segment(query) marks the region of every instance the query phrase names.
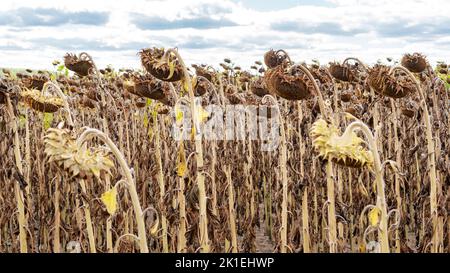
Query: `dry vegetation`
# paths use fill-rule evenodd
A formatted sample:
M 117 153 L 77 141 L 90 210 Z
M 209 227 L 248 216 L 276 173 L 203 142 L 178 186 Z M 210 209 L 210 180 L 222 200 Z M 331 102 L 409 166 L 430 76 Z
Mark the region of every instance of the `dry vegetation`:
M 263 63 L 257 61 L 248 72 L 225 59 L 219 70 L 203 64 L 187 68 L 177 50 L 150 48 L 139 52 L 144 70 L 98 69 L 89 54 L 66 54 L 63 66 L 55 62 L 55 72 L 20 73 L 4 70 L 0 82 L 0 252 L 450 252 L 450 221 L 449 98 L 447 65 L 440 62 L 434 70 L 421 54 L 406 54 L 399 63 L 379 64 L 369 67 L 355 57 L 327 65 L 295 63 L 284 50 L 266 52 Z M 274 111 L 269 118 L 280 123 L 280 145 L 275 151 L 261 151 L 262 140 L 207 140 L 196 137 L 200 130 L 192 130 L 191 140 L 177 141 L 171 135 L 172 124 L 179 122 L 178 105 L 190 106 L 192 123 L 199 127 L 212 115 L 194 104 L 194 98 L 200 98 L 202 105 L 270 105 Z

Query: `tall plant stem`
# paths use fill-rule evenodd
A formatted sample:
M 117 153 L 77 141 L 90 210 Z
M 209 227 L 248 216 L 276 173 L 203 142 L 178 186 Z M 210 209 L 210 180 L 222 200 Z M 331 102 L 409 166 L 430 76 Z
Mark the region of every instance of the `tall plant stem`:
M 179 224 L 177 246 L 177 251 L 178 253 L 182 253 L 186 252 L 186 245 L 187 247 L 186 240 L 186 203 L 184 191 L 185 191 L 185 184 L 184 179 L 185 178 L 181 177 L 177 180 L 179 180 L 179 190 L 178 194 L 179 210 L 180 223 Z
M 195 132 L 194 136 L 195 140 L 195 149 L 196 153 L 195 155 L 197 167 L 196 176 L 196 180 L 198 188 L 199 194 L 199 207 L 200 213 L 199 217 L 200 245 L 200 252 L 209 252 L 210 246 L 208 232 L 207 205 L 205 182 L 205 178 L 203 172 L 204 165 L 203 158 L 203 148 L 201 139 L 200 130 L 199 118 L 196 110 L 195 103 L 195 98 L 192 86 L 191 78 L 183 60 L 177 50 L 169 49 L 166 54 L 172 53 L 176 56 L 183 70 L 184 85 L 187 89 L 189 95 L 190 101 L 190 107 L 193 125 Z
M 393 126 L 394 128 L 394 144 L 396 156 L 396 162 L 399 166 L 400 167 L 402 166 L 401 161 L 402 163 L 402 151 L 400 145 L 398 134 L 398 113 L 393 99 L 391 99 L 391 106 L 394 116 Z M 397 208 L 400 214 L 402 211 L 402 201 L 400 189 L 400 178 L 398 173 L 395 173 L 394 177 L 395 181 L 395 191 L 397 204 Z M 400 248 L 400 233 L 399 229 L 396 229 L 395 234 L 395 251 L 396 253 L 400 253 L 401 249 Z
M 96 253 L 96 246 L 95 239 L 92 222 L 90 211 L 90 206 L 86 199 L 82 197 L 83 204 L 83 208 L 85 216 L 86 225 L 88 236 L 89 243 L 90 253 Z M 79 183 L 83 192 L 84 196 L 87 196 L 87 191 L 85 181 L 84 179 L 80 179 Z
M 185 185 L 185 178 L 186 177 L 182 176 L 178 178 L 179 186 L 178 196 L 179 216 L 179 222 L 177 242 L 177 252 L 182 253 L 186 252 L 187 248 L 186 234 L 187 228 L 186 208 Z M 184 142 L 180 141 L 179 146 L 180 144 L 179 151 L 179 160 L 178 164 L 186 164 L 186 155 L 184 147 Z M 183 131 L 182 134 L 183 136 Z
M 256 211 L 255 202 L 255 193 L 253 183 L 253 175 L 252 177 L 251 172 L 253 165 L 253 160 L 252 153 L 253 155 L 252 141 L 253 140 L 249 139 L 248 144 L 248 148 L 247 163 L 248 161 L 247 171 L 248 185 L 250 189 L 251 193 L 250 204 L 250 213 L 251 217 L 250 218 L 252 223 L 255 216 Z
M 24 197 L 23 190 L 17 181 L 14 185 L 15 196 L 17 204 L 18 214 L 19 233 L 20 253 L 28 253 L 27 244 L 26 221 L 25 216 L 24 201 Z M 13 131 L 14 133 L 14 147 L 15 163 L 17 168 L 21 175 L 23 174 L 22 158 L 20 152 L 20 144 L 16 119 L 11 101 L 9 94 L 6 94 L 6 99 L 8 111 L 12 120 Z
M 106 220 L 106 240 L 107 252 L 109 253 L 113 253 L 114 249 L 112 238 L 112 219 L 110 215 Z M 107 192 L 108 191 L 111 190 L 110 176 L 108 175 L 107 174 L 105 180 L 106 184 L 105 187 Z
M 55 179 L 54 200 L 55 220 L 55 224 L 53 236 L 53 243 L 54 247 L 53 250 L 55 253 L 60 253 L 61 251 L 60 235 L 60 231 L 61 221 L 59 200 L 60 198 L 60 189 L 59 191 L 60 183 L 60 179 L 61 179 L 58 174 Z
M 346 129 L 345 135 L 349 131 L 353 131 L 357 129 L 361 130 L 367 139 L 370 150 L 372 152 L 374 160 L 374 168 L 376 183 L 377 200 L 376 205 L 381 211 L 381 218 L 379 224 L 378 235 L 378 239 L 380 242 L 381 249 L 380 249 L 382 253 L 390 253 L 388 234 L 388 227 L 387 206 L 385 192 L 385 183 L 383 177 L 383 171 L 377 145 L 374 137 L 372 133 L 368 127 L 363 122 L 359 121 L 355 121 L 350 124 Z
M 337 253 L 337 236 L 335 206 L 335 189 L 334 182 L 332 165 L 332 161 L 328 160 L 326 164 L 327 183 L 328 211 L 328 231 L 329 249 L 330 253 Z
M 280 165 L 282 180 L 282 213 L 281 220 L 282 218 L 281 228 L 280 233 L 281 231 L 281 240 L 280 253 L 286 253 L 286 249 L 288 245 L 287 238 L 287 232 L 288 226 L 287 228 L 288 217 L 287 213 L 288 213 L 287 207 L 288 197 L 288 187 L 287 164 L 287 156 L 286 137 L 283 123 L 281 123 L 281 152 Z
M 310 240 L 309 223 L 308 202 L 308 188 L 305 188 L 302 201 L 302 226 L 303 246 L 303 252 L 305 253 L 309 253 L 311 252 L 310 245 Z
M 217 194 L 216 175 L 217 155 L 217 144 L 216 140 L 213 140 L 211 146 L 212 154 L 211 171 L 210 169 L 211 177 L 211 185 L 212 195 L 211 199 L 212 205 L 212 213 L 217 216 L 218 215 L 217 208 Z
M 27 109 L 25 113 L 25 133 L 26 131 L 25 139 L 25 151 L 26 173 L 26 177 L 27 185 L 25 188 L 26 197 L 28 206 L 29 205 L 30 207 L 32 203 L 31 193 L 30 191 L 32 187 L 31 182 L 31 175 L 32 171 L 31 164 L 31 150 L 30 137 L 30 133 L 29 110 Z
M 328 207 L 328 231 L 329 249 L 331 253 L 335 253 L 337 250 L 337 234 L 336 225 L 335 202 L 335 198 L 334 181 L 332 167 L 332 162 L 328 160 L 326 168 L 327 191 Z M 297 65 L 308 77 L 313 84 L 316 97 L 317 95 L 320 111 L 322 116 L 326 119 L 329 117 L 328 113 L 322 94 L 318 85 L 314 78 L 308 69 L 302 65 Z M 332 120 L 330 121 L 333 123 L 336 121 Z
M 162 160 L 161 157 L 161 151 L 162 147 L 161 144 L 160 131 L 158 125 L 158 116 L 155 112 L 153 115 L 153 122 L 154 128 L 153 126 L 155 137 L 155 146 L 156 144 L 155 154 L 158 171 L 158 176 L 157 176 L 160 192 L 161 215 L 162 240 L 163 250 L 164 254 L 169 252 L 168 240 L 167 221 L 163 205 L 164 204 L 165 188 Z
M 433 232 L 432 237 L 432 246 L 431 251 L 434 253 L 440 252 L 439 251 L 441 244 L 438 234 L 438 221 L 437 198 L 438 185 L 436 171 L 436 166 L 435 157 L 436 155 L 434 141 L 432 131 L 431 120 L 426 102 L 426 98 L 420 84 L 416 78 L 409 70 L 402 66 L 395 66 L 390 69 L 390 74 L 394 73 L 397 69 L 403 72 L 415 83 L 420 99 L 420 103 L 422 110 L 424 113 L 423 119 L 425 124 L 426 131 L 427 147 L 428 155 L 427 166 L 429 171 L 430 187 L 430 206 L 432 221 L 432 228 Z
M 263 99 L 263 102 L 270 98 L 277 109 L 278 124 L 280 125 L 280 130 L 281 136 L 280 143 L 281 149 L 279 157 L 279 166 L 281 174 L 282 192 L 281 217 L 280 240 L 281 238 L 280 247 L 280 253 L 286 253 L 287 241 L 287 222 L 288 218 L 287 214 L 288 190 L 287 162 L 286 133 L 284 127 L 284 121 L 281 116 L 280 106 L 279 105 L 274 97 L 270 95 L 266 95 Z
M 228 164 L 225 168 L 225 172 L 226 176 L 228 191 L 228 201 L 229 219 L 231 238 L 231 252 L 233 253 L 237 253 L 238 251 L 237 241 L 236 220 L 235 210 L 234 205 L 235 205 L 234 194 L 234 189 L 233 182 L 231 176 L 231 168 Z
M 146 231 L 143 214 L 136 188 L 136 186 L 130 170 L 125 160 L 123 155 L 109 137 L 104 133 L 96 129 L 88 128 L 79 136 L 78 141 L 78 145 L 81 145 L 90 136 L 94 136 L 98 137 L 109 147 L 116 158 L 125 176 L 126 180 L 126 184 L 128 191 L 130 195 L 137 224 L 138 228 L 138 233 L 140 249 L 142 253 L 149 253 L 146 235 Z

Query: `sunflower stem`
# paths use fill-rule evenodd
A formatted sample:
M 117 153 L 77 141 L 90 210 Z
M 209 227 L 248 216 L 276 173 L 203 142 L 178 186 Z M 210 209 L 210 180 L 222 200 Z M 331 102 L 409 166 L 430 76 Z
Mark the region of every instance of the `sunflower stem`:
M 83 208 L 85 216 L 87 233 L 88 233 L 88 237 L 90 253 L 96 253 L 96 246 L 95 239 L 92 222 L 90 211 L 90 206 L 88 202 L 82 196 Z M 84 179 L 80 179 L 79 183 L 81 187 L 83 195 L 87 197 L 87 191 L 85 181 Z
M 24 201 L 24 197 L 23 190 L 17 180 L 14 184 L 14 188 L 17 205 L 18 211 L 19 236 L 20 248 L 20 253 L 28 253 L 27 244 L 27 238 L 26 227 L 27 225 L 25 215 Z M 13 120 L 12 124 L 14 135 L 14 148 L 15 162 L 17 169 L 22 176 L 23 172 L 22 159 L 20 152 L 20 144 L 18 130 L 17 126 L 16 119 L 11 101 L 9 94 L 6 94 L 7 109 L 10 115 L 10 118 Z
M 309 223 L 308 202 L 308 188 L 306 187 L 303 194 L 302 203 L 302 226 L 303 246 L 303 252 L 305 253 L 309 253 L 311 252 L 310 245 L 310 240 Z
M 129 167 L 125 160 L 123 155 L 109 137 L 104 133 L 96 129 L 88 128 L 79 136 L 77 141 L 79 146 L 91 136 L 95 136 L 99 138 L 109 147 L 116 158 L 125 176 L 127 188 L 130 195 L 138 228 L 138 233 L 140 248 L 141 253 L 149 253 L 147 242 L 145 225 L 142 210 L 136 188 L 136 186 Z
M 162 161 L 161 156 L 161 142 L 160 131 L 158 125 L 158 113 L 152 113 L 153 118 L 153 122 L 155 137 L 155 147 L 156 145 L 155 154 L 158 174 L 157 177 L 160 193 L 159 192 L 160 199 L 159 199 L 161 207 L 161 216 L 162 238 L 163 252 L 168 254 L 169 250 L 167 233 L 167 222 L 165 214 L 163 207 L 164 207 L 164 198 L 166 193 L 165 186 L 164 178 Z
M 210 245 L 208 233 L 207 203 L 206 197 L 205 178 L 202 172 L 204 167 L 203 156 L 203 147 L 200 132 L 200 124 L 198 114 L 195 105 L 195 98 L 192 85 L 191 78 L 184 62 L 177 50 L 173 49 L 168 49 L 166 54 L 172 53 L 176 56 L 183 70 L 183 83 L 188 92 L 190 100 L 190 107 L 193 125 L 195 146 L 196 155 L 195 155 L 197 166 L 196 175 L 196 179 L 199 192 L 199 203 L 200 213 L 199 220 L 200 242 L 201 252 L 210 252 Z
M 332 161 L 328 160 L 326 164 L 327 189 L 328 207 L 327 205 L 328 211 L 328 231 L 329 249 L 330 253 L 337 253 L 337 234 L 336 225 L 335 202 L 335 188 L 333 174 Z
M 236 222 L 235 202 L 234 197 L 234 189 L 233 182 L 231 176 L 231 168 L 228 164 L 225 168 L 226 179 L 227 183 L 228 191 L 228 205 L 229 219 L 231 238 L 231 252 L 233 253 L 237 253 L 238 251 L 237 239 Z
M 385 183 L 383 177 L 383 171 L 381 162 L 375 138 L 367 125 L 360 121 L 355 121 L 350 124 L 345 131 L 344 134 L 348 132 L 353 131 L 359 129 L 364 134 L 368 141 L 369 148 L 372 153 L 374 160 L 374 169 L 376 181 L 377 202 L 377 206 L 381 211 L 381 218 L 379 224 L 378 235 L 378 239 L 380 242 L 381 249 L 379 250 L 383 253 L 390 253 L 388 233 L 388 227 L 387 206 L 385 192 Z
M 430 187 L 430 209 L 432 220 L 432 228 L 433 232 L 432 237 L 432 247 L 431 251 L 435 253 L 439 252 L 440 247 L 442 243 L 438 235 L 438 221 L 437 198 L 438 184 L 436 170 L 436 166 L 435 157 L 436 153 L 432 130 L 431 120 L 426 102 L 426 98 L 420 84 L 416 78 L 409 70 L 402 66 L 398 65 L 391 68 L 390 74 L 393 74 L 397 69 L 403 72 L 415 83 L 420 99 L 420 104 L 422 109 L 424 113 L 423 119 L 425 124 L 426 132 L 428 158 L 427 162 L 427 166 L 429 171 Z

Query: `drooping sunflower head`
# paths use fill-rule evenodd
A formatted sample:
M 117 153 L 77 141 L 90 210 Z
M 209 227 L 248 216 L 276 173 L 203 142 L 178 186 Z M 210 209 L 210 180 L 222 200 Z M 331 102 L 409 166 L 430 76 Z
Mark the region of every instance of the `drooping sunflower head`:
M 192 86 L 193 84 L 194 95 L 198 97 L 202 96 L 206 94 L 211 94 L 213 91 L 214 87 L 212 83 L 206 78 L 202 76 L 195 76 L 193 77 Z
M 270 94 L 269 90 L 268 90 L 265 82 L 263 77 L 259 77 L 251 81 L 250 86 L 250 91 L 254 94 L 259 97 L 263 97 L 268 94 Z
M 362 146 L 363 140 L 353 132 L 349 131 L 341 135 L 338 129 L 334 126 L 328 124 L 324 119 L 320 119 L 314 123 L 311 129 L 310 134 L 313 140 L 313 146 L 318 151 L 320 156 L 327 160 L 331 160 L 337 164 L 350 167 L 361 168 L 366 166 L 370 168 L 373 164 L 373 155 Z
M 42 90 L 44 85 L 49 79 L 46 75 L 38 74 L 36 74 L 29 77 L 22 79 L 24 86 L 30 89 L 35 89 Z
M 144 75 L 140 75 L 134 76 L 132 80 L 132 85 L 128 89 L 134 88 L 133 94 L 143 97 L 160 101 L 161 102 L 166 105 L 170 105 L 170 106 L 174 105 L 174 101 L 175 99 L 171 90 L 169 83 L 158 79 L 149 74 Z
M 331 83 L 331 80 L 329 76 L 328 77 L 327 69 L 324 67 L 319 66 L 319 65 L 315 63 L 308 67 L 310 71 L 312 76 L 322 84 Z
M 141 50 L 140 54 L 141 62 L 147 72 L 148 72 L 158 79 L 164 81 L 173 82 L 181 80 L 183 75 L 183 71 L 182 67 L 180 63 L 174 54 L 168 54 L 164 49 L 160 48 L 152 47 L 154 48 L 146 48 Z
M 84 145 L 78 146 L 76 142 L 76 138 L 72 136 L 70 130 L 66 129 L 49 128 L 44 138 L 45 149 L 44 151 L 48 158 L 48 162 L 54 162 L 62 169 L 68 172 L 72 177 L 85 178 L 94 176 L 100 178 L 102 174 L 109 173 L 114 168 L 114 164 L 109 155 L 109 153 L 106 149 L 100 148 L 88 148 Z
M 78 56 L 74 54 L 67 53 L 64 57 L 64 65 L 70 70 L 76 73 L 80 76 L 82 77 L 87 76 L 92 73 L 94 69 L 94 65 L 91 59 L 85 54 L 80 54 L 80 56 Z
M 45 94 L 35 89 L 25 89 L 25 91 L 22 91 L 20 95 L 24 103 L 28 105 L 31 108 L 37 111 L 48 113 L 53 113 L 57 111 L 62 107 L 63 107 L 64 103 L 62 99 L 56 96 L 53 96 L 49 94 Z
M 216 73 L 213 68 L 205 65 L 199 65 L 193 64 L 192 66 L 195 70 L 196 71 L 196 75 L 199 76 L 205 77 L 208 81 L 213 82 L 213 81 L 216 77 Z
M 383 65 L 376 64 L 369 72 L 368 79 L 368 83 L 374 90 L 378 94 L 393 98 L 395 99 L 402 98 L 408 95 L 416 92 L 416 88 L 413 81 L 410 78 L 400 74 L 394 73 L 390 74 L 390 67 Z
M 282 64 L 286 60 L 290 58 L 284 50 L 278 50 L 276 51 L 272 49 L 265 53 L 264 58 L 264 62 L 268 68 L 274 68 L 277 66 Z
M 424 55 L 423 55 L 419 53 L 415 53 L 411 54 L 406 54 L 402 57 L 401 62 L 402 65 L 412 72 L 419 73 L 423 72 L 426 69 L 427 65 L 427 61 Z
M 357 78 L 357 70 L 353 67 L 347 64 L 342 65 L 338 63 L 330 63 L 329 69 L 328 69 L 331 75 L 335 78 L 342 81 L 347 82 L 352 82 L 356 80 Z
M 270 92 L 274 95 L 276 95 L 288 100 L 302 100 L 307 99 L 313 96 L 313 84 L 304 71 L 296 66 L 292 66 L 280 65 L 276 67 L 267 71 L 264 77 L 264 80 L 268 90 Z

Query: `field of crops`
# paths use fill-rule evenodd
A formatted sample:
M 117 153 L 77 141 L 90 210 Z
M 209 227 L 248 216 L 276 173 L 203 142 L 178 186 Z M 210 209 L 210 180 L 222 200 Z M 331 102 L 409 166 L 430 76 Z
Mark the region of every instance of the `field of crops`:
M 90 54 L 66 54 L 62 61 L 54 61 L 54 71 L 10 70 L 4 68 L 0 76 L 0 252 L 281 252 L 285 253 L 312 252 L 450 252 L 450 134 L 449 97 L 450 69 L 444 62 L 431 66 L 425 56 L 417 53 L 404 55 L 401 60 L 387 60 L 373 65 L 366 65 L 363 59 L 351 58 L 328 64 L 295 62 L 284 50 L 270 50 L 248 69 L 237 67 L 230 58 L 215 66 L 185 64 L 177 49 L 146 48 L 139 52 L 142 70 L 98 68 Z

